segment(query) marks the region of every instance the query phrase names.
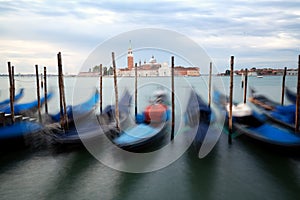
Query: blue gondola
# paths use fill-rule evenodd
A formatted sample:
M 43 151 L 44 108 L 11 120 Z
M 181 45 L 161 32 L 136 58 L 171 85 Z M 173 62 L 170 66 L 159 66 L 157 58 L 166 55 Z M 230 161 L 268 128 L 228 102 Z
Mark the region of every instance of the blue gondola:
M 94 118 L 93 108 L 99 97 L 99 93 L 97 91 L 94 96 L 86 102 L 80 105 L 74 106 L 73 111 L 79 112 L 78 114 L 81 116 L 85 113 L 84 116 L 86 117 L 76 117 L 76 124 L 70 124 L 69 129 L 65 131 L 60 128 L 53 129 L 53 133 L 50 134 L 51 137 L 56 144 L 66 145 L 70 144 L 75 145 L 82 145 L 82 139 L 92 139 L 99 136 L 100 134 L 98 131 L 100 125 L 104 130 L 109 132 L 115 128 L 115 126 L 111 124 L 114 120 L 114 106 L 108 106 L 104 109 L 103 114 L 97 117 L 97 122 L 94 122 L 93 118 Z M 124 95 L 121 99 L 119 103 L 119 107 L 121 119 L 126 118 L 129 112 L 129 107 L 131 100 L 131 96 L 127 90 Z M 79 136 L 77 128 L 79 128 L 80 135 Z M 81 123 L 80 127 L 75 126 Z
M 25 103 L 14 104 L 14 113 L 17 115 L 21 114 L 26 115 L 30 114 L 37 111 L 38 105 L 38 101 L 36 100 L 31 102 Z M 0 107 L 0 111 L 8 114 L 12 112 L 11 111 L 10 105 L 8 105 L 1 108 Z M 49 100 L 53 95 L 52 91 L 47 94 L 47 100 Z M 42 97 L 40 100 L 41 106 L 45 101 L 45 97 Z
M 273 124 L 267 123 L 261 115 L 252 110 L 247 110 L 252 112 L 247 114 L 248 115 L 233 116 L 233 130 L 239 134 L 242 134 L 258 141 L 282 148 L 300 148 L 300 136 L 295 134 L 292 132 L 278 127 Z M 214 97 L 214 101 L 226 116 L 227 121 L 228 120 L 228 116 L 226 108 L 228 102 L 226 97 L 215 90 Z
M 286 95 L 288 100 L 292 102 L 294 104 L 296 104 L 296 93 L 293 92 L 288 88 L 286 86 L 285 91 L 285 95 Z
M 163 91 L 158 91 L 155 95 L 155 99 L 153 103 L 146 108 L 145 112 L 138 114 L 136 120 L 136 124 L 121 131 L 116 134 L 118 136 L 112 139 L 112 142 L 119 147 L 125 150 L 133 152 L 149 152 L 154 151 L 166 144 L 170 131 L 170 125 L 169 121 L 170 117 L 170 111 L 166 104 L 167 104 L 167 94 Z
M 145 113 L 139 115 L 137 118 L 138 123 L 132 125 L 132 123 L 127 123 L 130 121 L 129 112 L 131 101 L 131 96 L 127 90 L 119 103 L 120 117 L 121 126 L 122 130 L 118 131 L 115 126 L 114 106 L 109 106 L 105 108 L 103 112 L 99 117 L 99 124 L 90 124 L 90 120 L 86 117 L 86 122 L 83 120 L 79 122 L 84 126 L 79 127 L 80 131 L 80 136 L 75 126 L 67 131 L 51 135 L 55 142 L 62 144 L 80 144 L 83 142 L 80 140 L 89 140 L 102 134 L 97 131 L 100 125 L 105 134 L 114 144 L 123 149 L 134 152 L 142 152 L 152 151 L 164 144 L 165 139 L 169 132 L 169 121 L 170 111 L 168 110 L 160 117 L 164 117 L 163 121 L 157 123 L 152 121 L 147 123 L 144 120 Z
M 165 144 L 168 137 L 170 131 L 169 128 L 169 124 L 167 119 L 166 121 L 164 121 L 158 125 L 153 126 L 145 123 L 137 124 L 134 126 L 123 131 L 121 131 L 120 136 L 113 139 L 113 143 L 125 150 L 131 151 L 134 152 L 148 152 L 153 151 L 157 149 Z M 167 114 L 169 111 L 168 109 Z
M 191 92 L 187 106 L 185 114 L 185 118 L 186 124 L 192 128 L 190 131 L 197 131 L 196 135 L 193 142 L 197 152 L 199 151 L 202 144 L 207 133 L 209 127 L 212 120 L 212 113 L 211 109 L 202 99 L 199 95 L 193 92 Z M 197 127 L 197 130 L 194 130 L 193 127 Z M 187 133 L 190 135 L 194 135 L 191 132 L 191 134 Z
M 27 121 L 22 121 L 18 122 L 15 122 L 15 123 L 11 125 L 7 125 L 2 127 L 0 127 L 0 140 L 13 138 L 22 137 L 31 133 L 34 133 L 42 130 L 43 126 L 40 123 Z
M 31 121 L 18 121 L 20 122 L 16 122 L 13 124 L 0 127 L 0 149 L 9 149 L 9 150 L 23 147 L 26 145 L 25 142 L 25 138 L 30 136 L 43 130 L 44 127 L 40 123 Z
M 70 122 L 73 121 L 73 116 L 74 116 L 78 119 L 86 116 L 91 112 L 92 112 L 94 107 L 95 107 L 99 100 L 100 96 L 99 92 L 96 90 L 94 94 L 92 95 L 90 99 L 89 99 L 85 102 L 74 106 L 68 105 L 66 109 L 68 119 Z M 58 113 L 54 114 L 49 114 L 49 115 L 53 122 L 59 122 L 61 118 L 61 115 L 59 111 Z
M 291 130 L 295 130 L 295 111 L 296 109 L 295 104 L 287 105 L 282 106 L 282 105 L 270 99 L 263 95 L 259 95 L 253 94 L 249 99 L 253 104 L 257 106 L 268 119 Z
M 16 94 L 14 100 L 14 102 L 16 102 L 21 99 L 24 95 L 24 88 L 22 88 L 18 91 L 20 92 Z M 7 99 L 0 102 L 0 110 L 4 107 L 9 105 L 10 101 L 10 99 Z

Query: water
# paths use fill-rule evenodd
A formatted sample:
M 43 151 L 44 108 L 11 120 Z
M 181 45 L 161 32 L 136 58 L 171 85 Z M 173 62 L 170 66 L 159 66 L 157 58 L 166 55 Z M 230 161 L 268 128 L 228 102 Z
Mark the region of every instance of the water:
M 63 150 L 52 148 L 32 148 L 10 152 L 0 152 L 0 199 L 117 199 L 247 199 L 298 199 L 300 186 L 300 154 L 289 154 L 265 147 L 243 137 L 236 138 L 231 146 L 227 144 L 227 135 L 222 134 L 218 142 L 211 152 L 204 159 L 199 159 L 193 148 L 183 154 L 178 160 L 164 168 L 153 172 L 143 173 L 126 173 L 109 168 L 97 160 L 84 148 Z M 207 77 L 200 78 L 176 79 L 177 102 L 180 106 L 176 112 L 180 113 L 186 106 L 185 98 L 188 93 L 188 81 L 203 98 L 207 100 Z M 255 87 L 258 92 L 263 93 L 275 100 L 280 101 L 281 91 L 281 77 L 274 76 L 261 78 L 249 77 L 249 86 Z M 81 78 L 85 84 L 80 83 L 76 90 L 82 95 L 72 95 L 76 80 L 72 78 L 65 78 L 67 102 L 81 102 L 88 97 L 91 91 L 86 89 L 92 85 L 97 86 L 97 78 Z M 139 85 L 145 85 L 140 89 L 146 92 L 139 92 L 139 110 L 143 109 L 151 95 L 151 89 L 157 88 L 157 85 L 149 84 L 149 79 L 139 79 Z M 35 98 L 35 87 L 34 78 L 22 78 L 17 83 L 17 89 L 21 86 L 27 88 L 23 102 Z M 105 79 L 104 93 L 105 99 L 104 105 L 113 101 L 112 89 L 113 83 L 112 79 Z M 240 77 L 235 77 L 235 86 L 234 95 L 236 101 L 241 101 L 243 97 L 240 85 Z M 224 83 L 224 89 L 228 91 L 229 77 L 217 77 L 221 80 L 214 81 L 214 87 L 221 88 Z M 5 99 L 7 91 L 7 78 L 0 78 L 1 88 L 0 100 Z M 120 81 L 120 94 L 126 87 L 133 88 L 133 79 L 125 78 Z M 287 77 L 286 85 L 295 90 L 296 84 L 296 77 Z M 57 110 L 58 100 L 56 95 L 49 103 L 51 108 L 50 113 Z M 151 82 L 159 83 L 164 86 L 170 83 L 166 78 L 153 78 Z M 49 78 L 49 83 L 54 89 L 57 85 L 57 78 Z

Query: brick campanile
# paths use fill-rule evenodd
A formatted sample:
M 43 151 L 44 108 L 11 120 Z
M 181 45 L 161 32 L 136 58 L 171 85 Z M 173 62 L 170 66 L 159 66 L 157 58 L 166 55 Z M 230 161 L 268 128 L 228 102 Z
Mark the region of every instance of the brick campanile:
M 127 59 L 127 65 L 129 66 L 127 66 L 129 70 L 132 70 L 134 65 L 134 61 L 133 56 L 131 45 L 131 40 L 130 43 L 128 50 Z

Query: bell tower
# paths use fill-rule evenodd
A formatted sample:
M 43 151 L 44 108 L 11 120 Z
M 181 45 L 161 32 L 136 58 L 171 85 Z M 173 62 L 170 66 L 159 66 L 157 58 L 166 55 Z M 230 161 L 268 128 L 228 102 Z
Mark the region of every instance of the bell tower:
M 127 66 L 129 70 L 132 70 L 134 65 L 133 55 L 132 50 L 131 43 L 131 39 L 129 42 L 129 45 L 127 57 L 127 65 L 129 66 Z

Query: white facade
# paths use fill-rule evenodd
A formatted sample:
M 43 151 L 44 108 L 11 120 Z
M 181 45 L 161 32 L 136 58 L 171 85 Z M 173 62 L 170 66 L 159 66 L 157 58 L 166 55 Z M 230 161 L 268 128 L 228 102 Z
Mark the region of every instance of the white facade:
M 295 76 L 298 75 L 298 70 L 290 70 L 292 71 L 287 71 L 287 75 L 293 76 L 294 74 Z
M 142 77 L 148 77 L 167 76 L 171 76 L 171 68 L 169 67 L 167 62 L 165 62 L 162 64 L 157 63 L 156 59 L 152 56 L 148 63 L 144 63 L 144 64 L 139 66 L 137 70 L 137 76 Z M 134 77 L 135 75 L 135 70 L 134 68 L 130 70 L 130 69 L 126 68 L 128 69 L 118 69 L 117 72 L 117 76 L 130 77 L 128 76 Z
M 171 68 L 169 67 L 167 62 L 164 62 L 158 70 L 159 77 L 160 76 L 171 76 Z
M 251 76 L 257 76 L 258 75 L 257 72 L 248 72 L 248 74 L 246 75 Z
M 158 70 L 138 70 L 137 74 L 139 75 L 137 76 L 146 77 L 153 76 L 151 77 L 155 76 L 159 76 Z

